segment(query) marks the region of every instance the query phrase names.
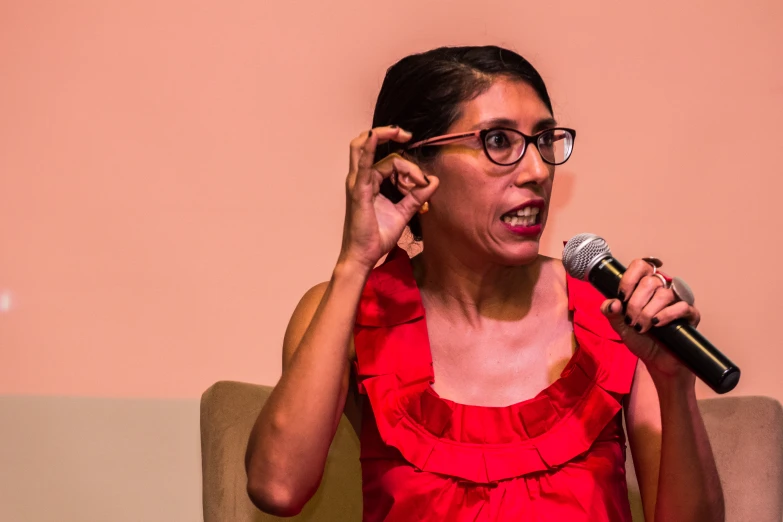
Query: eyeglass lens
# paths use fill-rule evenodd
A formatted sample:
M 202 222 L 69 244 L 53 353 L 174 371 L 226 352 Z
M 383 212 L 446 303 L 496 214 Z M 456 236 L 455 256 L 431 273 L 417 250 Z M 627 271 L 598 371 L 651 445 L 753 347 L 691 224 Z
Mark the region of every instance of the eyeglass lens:
M 523 135 L 510 129 L 495 129 L 487 133 L 484 140 L 487 153 L 494 162 L 504 165 L 511 165 L 520 159 L 525 151 L 525 139 Z M 569 131 L 562 129 L 551 129 L 539 135 L 536 144 L 542 159 L 547 162 L 556 165 L 565 162 L 570 155 L 573 147 L 573 136 Z

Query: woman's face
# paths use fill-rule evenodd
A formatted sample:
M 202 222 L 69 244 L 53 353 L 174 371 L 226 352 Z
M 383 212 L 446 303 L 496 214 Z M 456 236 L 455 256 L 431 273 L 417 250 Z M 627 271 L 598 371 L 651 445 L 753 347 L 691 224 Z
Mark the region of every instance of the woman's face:
M 423 220 L 425 240 L 428 231 L 440 237 L 448 237 L 453 245 L 456 240 L 470 253 L 504 265 L 517 265 L 531 263 L 538 255 L 540 235 L 547 218 L 555 167 L 544 162 L 533 144 L 529 144 L 521 160 L 512 166 L 501 166 L 491 162 L 484 152 L 483 145 L 477 137 L 443 146 L 439 154 L 427 170 L 440 178 L 440 186 L 431 199 L 432 210 Z M 529 135 L 556 125 L 550 112 L 529 84 L 513 80 L 497 79 L 488 90 L 463 105 L 460 119 L 454 123 L 447 133 L 455 133 L 495 127 L 513 128 Z

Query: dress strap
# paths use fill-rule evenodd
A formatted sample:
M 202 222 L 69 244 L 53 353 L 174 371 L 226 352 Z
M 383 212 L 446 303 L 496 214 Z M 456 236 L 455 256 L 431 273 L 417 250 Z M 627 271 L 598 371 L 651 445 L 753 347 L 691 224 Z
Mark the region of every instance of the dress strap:
M 629 351 L 600 308 L 606 298 L 590 284 L 567 275 L 569 308 L 573 313 L 574 332 L 580 347 L 590 351 L 599 364 L 598 381 L 606 390 L 621 394 L 629 393 L 635 372 L 637 357 Z
M 424 309 L 407 252 L 396 246 L 389 254 L 383 264 L 373 270 L 363 290 L 357 313 L 354 335 L 357 359 L 355 368 L 360 392 L 365 392 L 363 383 L 366 378 L 393 373 L 406 386 L 424 383 L 428 385 L 434 381 L 431 354 L 421 345 L 428 342 Z

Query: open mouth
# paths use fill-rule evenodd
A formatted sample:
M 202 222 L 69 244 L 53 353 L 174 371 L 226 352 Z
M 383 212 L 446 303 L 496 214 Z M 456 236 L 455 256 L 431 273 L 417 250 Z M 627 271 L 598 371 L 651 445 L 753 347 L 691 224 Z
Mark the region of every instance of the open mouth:
M 512 227 L 531 227 L 540 223 L 541 208 L 532 206 L 528 206 L 505 214 L 500 219 L 506 224 Z

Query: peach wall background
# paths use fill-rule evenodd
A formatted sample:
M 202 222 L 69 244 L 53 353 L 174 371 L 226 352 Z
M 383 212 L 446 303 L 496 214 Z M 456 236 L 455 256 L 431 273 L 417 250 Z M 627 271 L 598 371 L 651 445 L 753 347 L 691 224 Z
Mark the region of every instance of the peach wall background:
M 273 384 L 280 375 L 280 343 L 289 315 L 304 290 L 328 277 L 339 250 L 348 140 L 367 127 L 385 68 L 405 54 L 445 44 L 494 43 L 514 48 L 533 62 L 548 83 L 559 120 L 579 130 L 575 156 L 557 175 L 553 216 L 545 236 L 544 252 L 559 256 L 562 240 L 587 230 L 605 236 L 620 260 L 654 253 L 695 289 L 704 318 L 700 329 L 744 370 L 737 394 L 766 394 L 783 401 L 781 334 L 779 330 L 783 279 L 777 260 L 783 253 L 779 239 L 783 102 L 783 4 L 778 0 L 735 2 L 662 1 L 657 3 L 400 0 L 392 3 L 299 1 L 0 1 L 0 394 L 160 397 L 196 397 L 214 381 L 224 379 Z

